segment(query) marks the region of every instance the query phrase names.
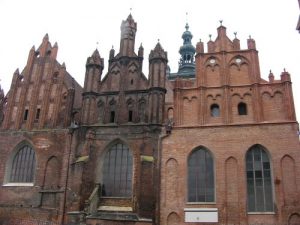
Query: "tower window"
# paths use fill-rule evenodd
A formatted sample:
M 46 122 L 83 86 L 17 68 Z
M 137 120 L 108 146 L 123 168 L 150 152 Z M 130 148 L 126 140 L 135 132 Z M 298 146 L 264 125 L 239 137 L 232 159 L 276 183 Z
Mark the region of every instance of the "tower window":
M 128 115 L 128 121 L 131 122 L 133 121 L 133 111 L 131 110 L 129 110 Z
M 40 116 L 40 108 L 38 108 L 36 112 L 36 120 L 38 120 Z
M 131 83 L 132 86 L 133 84 L 133 80 L 132 78 L 130 83 Z
M 115 111 L 111 111 L 110 114 L 110 123 L 114 123 L 115 121 Z
M 213 117 L 219 117 L 220 115 L 220 110 L 219 105 L 215 104 L 212 104 L 210 108 L 212 118 Z
M 247 115 L 247 105 L 244 103 L 242 102 L 238 104 L 238 114 L 241 115 Z
M 25 109 L 24 116 L 24 117 L 25 122 L 28 118 L 28 109 Z

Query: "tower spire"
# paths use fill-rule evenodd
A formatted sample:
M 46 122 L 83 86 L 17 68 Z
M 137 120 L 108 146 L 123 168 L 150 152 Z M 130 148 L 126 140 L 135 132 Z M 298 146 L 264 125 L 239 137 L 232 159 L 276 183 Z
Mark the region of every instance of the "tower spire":
M 191 77 L 195 76 L 195 61 L 194 63 L 195 48 L 192 44 L 191 41 L 193 37 L 192 33 L 189 30 L 189 26 L 187 22 L 186 21 L 185 29 L 186 29 L 182 35 L 183 43 L 183 44 L 180 48 L 179 52 L 181 56 L 179 62 L 179 64 L 178 75 L 182 77 Z

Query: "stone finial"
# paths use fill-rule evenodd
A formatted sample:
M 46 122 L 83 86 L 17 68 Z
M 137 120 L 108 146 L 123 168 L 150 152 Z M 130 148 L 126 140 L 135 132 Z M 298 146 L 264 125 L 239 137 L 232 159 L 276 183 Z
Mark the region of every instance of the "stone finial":
M 110 51 L 109 58 L 109 59 L 113 59 L 115 54 L 114 46 L 113 45 Z
M 274 82 L 274 75 L 271 70 L 270 70 L 268 78 L 269 78 L 269 82 L 272 83 Z
M 144 49 L 142 45 L 142 43 L 141 43 L 138 51 L 138 55 L 139 57 L 143 57 L 144 53 Z

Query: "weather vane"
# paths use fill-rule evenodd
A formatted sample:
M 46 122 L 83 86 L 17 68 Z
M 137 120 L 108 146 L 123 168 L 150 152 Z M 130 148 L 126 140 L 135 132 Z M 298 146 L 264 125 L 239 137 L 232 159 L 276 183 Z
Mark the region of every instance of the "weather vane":
M 188 12 L 186 12 L 186 23 L 188 23 Z
M 219 20 L 220 24 L 220 26 L 222 26 L 223 20 Z
M 237 32 L 234 32 L 235 38 L 237 38 Z

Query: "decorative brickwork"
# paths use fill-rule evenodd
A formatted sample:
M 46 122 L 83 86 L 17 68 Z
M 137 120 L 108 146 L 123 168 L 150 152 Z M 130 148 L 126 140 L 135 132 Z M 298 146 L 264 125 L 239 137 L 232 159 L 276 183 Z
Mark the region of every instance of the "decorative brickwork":
M 295 116 L 290 74 L 284 70 L 278 80 L 271 71 L 268 81 L 261 77 L 255 41 L 250 37 L 247 41 L 248 49 L 240 49 L 240 39 L 229 40 L 224 25 L 217 28 L 217 38 L 208 42 L 206 52 L 201 41 L 193 48 L 191 41 L 192 35 L 187 24 L 183 38 L 185 43 L 181 49 L 181 61 L 179 72 L 170 74 L 167 53 L 159 42 L 150 53 L 148 79 L 142 72 L 144 49 L 140 45 L 137 55 L 134 50 L 137 24 L 131 15 L 121 23 L 120 51 L 116 54 L 114 48 L 110 51 L 107 71 L 104 75 L 104 60 L 97 49 L 87 58 L 84 87 L 80 86 L 67 71 L 64 63 L 59 63 L 56 59 L 58 48 L 57 42 L 52 46 L 46 34 L 39 48 L 32 47 L 25 67 L 21 72 L 17 69 L 13 76 L 10 91 L 5 95 L 0 87 L 0 174 L 0 224 L 37 224 L 146 225 L 155 224 L 168 225 L 195 224 L 299 224 L 300 212 L 300 149 L 297 122 Z

